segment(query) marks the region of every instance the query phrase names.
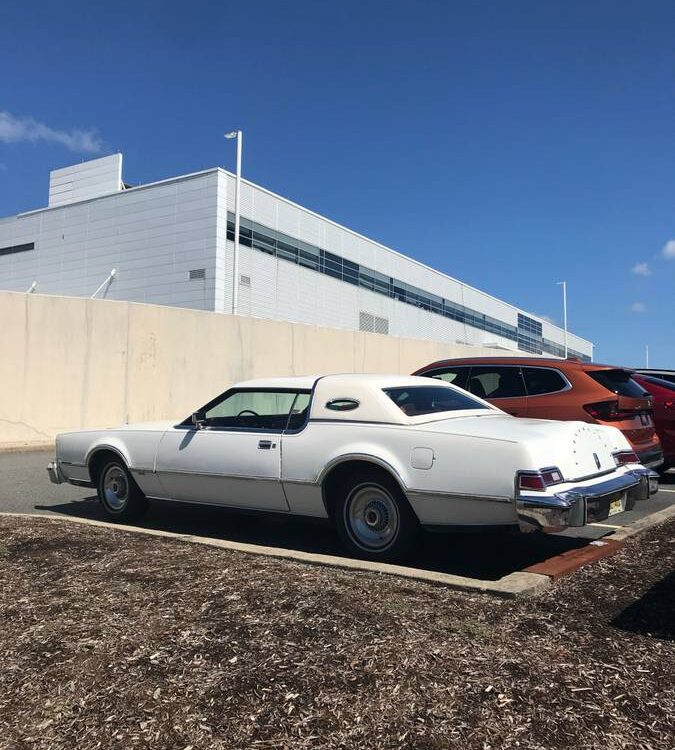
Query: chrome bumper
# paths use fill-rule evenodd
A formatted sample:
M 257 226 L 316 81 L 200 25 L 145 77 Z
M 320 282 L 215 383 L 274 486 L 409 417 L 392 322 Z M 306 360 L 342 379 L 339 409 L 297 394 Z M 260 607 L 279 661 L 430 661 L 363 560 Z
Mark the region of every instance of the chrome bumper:
M 637 501 L 647 499 L 658 491 L 658 474 L 650 469 L 638 468 L 598 484 L 586 487 L 578 487 L 550 496 L 538 498 L 533 494 L 516 497 L 516 508 L 520 530 L 526 532 L 540 530 L 550 532 L 561 531 L 569 527 L 579 527 L 608 517 L 610 503 L 615 500 L 621 500 L 624 511 L 631 510 Z
M 61 471 L 58 461 L 54 461 L 49 463 L 46 469 L 49 477 L 50 481 L 55 484 L 60 484 L 66 481 Z

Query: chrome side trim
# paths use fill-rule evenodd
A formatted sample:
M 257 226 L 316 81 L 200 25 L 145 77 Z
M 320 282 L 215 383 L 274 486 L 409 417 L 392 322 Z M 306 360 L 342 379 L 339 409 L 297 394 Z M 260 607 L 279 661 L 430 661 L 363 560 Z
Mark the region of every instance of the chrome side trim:
M 470 500 L 504 503 L 508 504 L 512 503 L 512 498 L 501 496 L 479 495 L 468 493 L 457 493 L 444 491 L 426 490 L 408 490 L 406 494 L 412 500 L 422 499 L 431 496 L 435 497 L 440 500 L 444 499 L 453 500 Z
M 97 444 L 91 448 L 88 452 L 85 457 L 85 461 L 84 466 L 88 467 L 92 457 L 96 452 L 106 450 L 115 453 L 125 464 L 128 468 L 132 468 L 131 467 L 119 449 L 107 444 Z
M 279 477 L 259 476 L 227 473 L 201 472 L 189 470 L 178 470 L 174 469 L 170 470 L 161 468 L 158 468 L 155 473 L 160 476 L 165 475 L 184 475 L 206 477 L 217 479 L 234 479 L 260 481 L 279 482 L 283 481 Z
M 397 470 L 386 461 L 378 457 L 371 454 L 351 453 L 342 455 L 333 459 L 325 465 L 319 474 L 315 482 L 317 484 L 322 484 L 325 478 L 330 471 L 337 466 L 343 463 L 354 460 L 359 460 L 372 463 L 392 473 L 398 482 L 402 489 L 406 492 L 408 491 L 405 483 Z

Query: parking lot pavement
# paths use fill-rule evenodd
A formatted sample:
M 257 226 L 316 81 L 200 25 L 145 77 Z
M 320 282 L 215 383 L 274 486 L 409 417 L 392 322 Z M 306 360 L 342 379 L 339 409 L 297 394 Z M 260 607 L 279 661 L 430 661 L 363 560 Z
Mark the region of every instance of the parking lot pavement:
M 608 519 L 602 523 L 553 535 L 526 535 L 507 533 L 426 534 L 417 556 L 407 564 L 415 567 L 484 580 L 495 580 L 571 550 L 583 547 L 590 541 L 611 533 L 618 527 L 675 504 L 675 474 L 670 474 L 662 485 L 662 490 L 651 499 L 640 503 L 639 509 Z M 153 501 L 146 517 L 139 526 L 181 533 L 332 555 L 345 554 L 328 523 L 280 515 L 244 513 L 219 508 Z M 0 510 L 25 513 L 50 513 L 106 520 L 92 489 L 50 484 L 45 469 L 53 454 L 53 450 L 15 453 L 0 453 Z

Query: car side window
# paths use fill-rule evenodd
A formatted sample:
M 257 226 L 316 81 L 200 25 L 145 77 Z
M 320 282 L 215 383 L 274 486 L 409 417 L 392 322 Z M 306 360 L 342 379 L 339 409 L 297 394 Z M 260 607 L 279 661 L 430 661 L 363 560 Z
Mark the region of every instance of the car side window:
M 522 371 L 528 395 L 539 395 L 558 392 L 565 389 L 568 385 L 561 373 L 553 369 L 541 367 L 523 367 Z
M 284 430 L 290 418 L 298 420 L 303 410 L 302 403 L 298 404 L 298 396 L 306 397 L 308 405 L 309 394 L 299 394 L 295 392 L 242 390 L 229 392 L 205 407 L 205 427 L 241 429 L 257 429 L 279 431 Z
M 307 420 L 310 402 L 311 402 L 311 394 L 307 393 L 298 393 L 296 398 L 292 406 L 286 429 L 290 431 L 301 429 Z
M 526 394 L 520 367 L 516 366 L 474 366 L 471 371 L 471 376 L 469 382 L 469 391 L 481 398 L 491 399 L 524 397 Z
M 445 367 L 431 372 L 427 375 L 433 378 L 438 379 L 463 389 L 467 390 L 468 379 L 470 370 L 470 367 Z

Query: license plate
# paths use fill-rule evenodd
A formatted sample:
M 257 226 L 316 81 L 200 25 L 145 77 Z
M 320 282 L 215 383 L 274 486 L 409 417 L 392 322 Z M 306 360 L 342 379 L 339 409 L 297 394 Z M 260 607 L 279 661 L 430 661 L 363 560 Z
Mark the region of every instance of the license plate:
M 611 516 L 623 512 L 624 508 L 624 497 L 620 497 L 611 501 L 609 507 L 609 516 Z

